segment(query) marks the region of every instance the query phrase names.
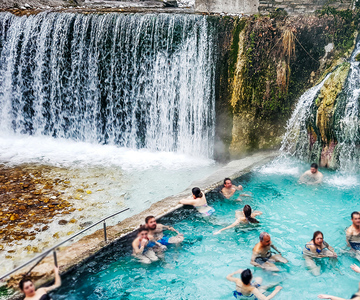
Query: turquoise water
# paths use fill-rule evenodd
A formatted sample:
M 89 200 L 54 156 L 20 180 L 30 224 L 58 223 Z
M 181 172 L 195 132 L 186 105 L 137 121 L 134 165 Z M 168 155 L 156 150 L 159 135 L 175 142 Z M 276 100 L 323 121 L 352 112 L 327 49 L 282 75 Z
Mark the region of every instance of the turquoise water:
M 202 218 L 192 209 L 184 209 L 162 220 L 162 223 L 171 224 L 186 236 L 182 246 L 170 246 L 166 252 L 164 260 L 148 265 L 142 265 L 131 257 L 130 241 L 112 246 L 89 263 L 64 276 L 62 287 L 52 294 L 55 299 L 234 299 L 232 295 L 235 285 L 225 279 L 226 275 L 240 268 L 251 268 L 257 276 L 263 277 L 266 284 L 281 281 L 283 289 L 274 299 L 316 299 L 319 293 L 325 293 L 347 298 L 357 291 L 360 274 L 355 273 L 348 267 L 357 261 L 346 252 L 345 228 L 351 224 L 350 217 L 351 212 L 360 208 L 357 203 L 360 179 L 358 175 L 346 175 L 322 169 L 325 179 L 323 184 L 318 187 L 299 185 L 296 180 L 309 167 L 296 161 L 278 163 L 272 163 L 236 180 L 235 183 L 244 185 L 245 190 L 253 193 L 253 198 L 247 199 L 240 203 L 222 198 L 216 191 L 207 194 L 207 198 L 217 211 L 213 217 L 206 219 Z M 305 243 L 309 241 L 316 230 L 323 231 L 325 240 L 332 246 L 339 255 L 338 263 L 333 267 L 326 258 L 321 261 L 322 270 L 320 276 L 315 277 L 306 270 L 301 253 Z M 251 250 L 258 241 L 260 231 L 269 232 L 275 245 L 290 262 L 286 265 L 278 264 L 281 270 L 275 275 L 250 265 Z M 244 204 L 250 204 L 252 208 L 264 212 L 259 218 L 260 224 L 247 230 L 231 229 L 223 232 L 219 235 L 212 235 L 216 231 L 232 223 L 235 219 L 235 210 L 242 209 Z

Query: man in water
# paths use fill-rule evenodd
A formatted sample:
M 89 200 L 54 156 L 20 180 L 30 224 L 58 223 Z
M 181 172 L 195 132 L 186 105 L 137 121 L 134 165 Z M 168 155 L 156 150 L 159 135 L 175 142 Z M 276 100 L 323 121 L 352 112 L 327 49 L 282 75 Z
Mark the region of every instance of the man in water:
M 310 170 L 307 171 L 303 174 L 302 174 L 299 180 L 300 183 L 304 183 L 313 185 L 321 183 L 323 178 L 323 174 L 319 171 L 318 170 L 318 166 L 316 163 L 312 163 L 314 164 L 311 164 Z
M 137 258 L 140 262 L 144 263 L 149 264 L 154 261 L 155 261 L 159 260 L 152 248 L 155 244 L 149 241 L 148 232 L 149 231 L 145 226 L 141 226 L 138 232 L 137 237 L 133 240 L 132 244 L 133 252 L 133 256 Z
M 150 240 L 154 241 L 163 245 L 166 246 L 170 244 L 175 244 L 180 243 L 184 240 L 184 236 L 172 227 L 167 226 L 160 224 L 157 223 L 155 217 L 153 216 L 147 216 L 145 219 L 146 227 L 149 231 L 149 236 Z M 171 236 L 164 236 L 163 232 L 164 230 L 168 230 L 173 231 L 177 233 L 177 236 L 169 237 Z
M 279 250 L 272 244 L 271 239 L 269 234 L 265 232 L 262 232 L 259 237 L 261 241 L 253 247 L 253 252 L 251 260 L 251 264 L 270 271 L 280 271 L 273 262 L 277 262 L 286 263 L 288 262 L 281 254 Z M 270 250 L 272 248 L 279 253 L 277 254 L 272 254 Z
M 224 181 L 224 186 L 221 191 L 221 192 L 224 196 L 226 199 L 230 199 L 234 194 L 237 190 L 242 191 L 243 189 L 243 187 L 241 185 L 237 186 L 233 185 L 231 179 L 229 178 L 225 178 Z M 250 196 L 248 195 L 242 195 L 245 196 Z M 240 201 L 241 201 L 241 199 L 237 199 Z
M 360 213 L 356 211 L 351 214 L 351 219 L 353 224 L 346 230 L 346 240 L 349 247 L 355 252 L 356 257 L 360 262 Z

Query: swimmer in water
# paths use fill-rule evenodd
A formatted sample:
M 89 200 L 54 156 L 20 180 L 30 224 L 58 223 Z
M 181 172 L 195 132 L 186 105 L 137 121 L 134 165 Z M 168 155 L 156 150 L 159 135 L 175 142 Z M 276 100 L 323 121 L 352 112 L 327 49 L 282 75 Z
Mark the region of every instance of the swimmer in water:
M 323 237 L 323 233 L 317 230 L 313 235 L 312 240 L 306 244 L 303 250 L 303 255 L 307 267 L 315 277 L 316 276 L 320 275 L 320 267 L 315 264 L 314 258 L 323 258 L 327 257 L 332 258 L 337 258 L 337 255 L 332 247 L 328 246 L 330 245 L 324 241 Z
M 215 209 L 208 205 L 204 194 L 198 187 L 194 187 L 192 190 L 192 199 L 183 199 L 178 202 L 184 205 L 193 205 L 198 211 L 201 215 L 206 216 L 211 216 L 215 211 Z
M 242 191 L 243 189 L 243 187 L 241 185 L 237 186 L 233 185 L 231 179 L 229 178 L 225 178 L 224 181 L 224 186 L 221 191 L 221 192 L 226 199 L 230 199 L 235 193 L 237 191 Z M 246 194 L 242 194 L 238 196 L 252 197 L 250 195 Z M 241 201 L 243 201 L 239 198 L 235 200 Z
M 257 244 L 256 244 L 252 251 L 253 251 L 252 257 L 250 263 L 255 266 L 262 268 L 269 271 L 280 271 L 273 262 L 277 262 L 286 263 L 289 261 L 283 257 L 278 249 L 272 244 L 271 239 L 269 234 L 265 232 L 262 232 L 259 237 L 261 241 Z M 269 250 L 272 248 L 279 253 L 278 254 L 274 254 Z
M 324 299 L 339 300 L 347 300 L 344 298 L 342 298 L 334 296 L 324 294 L 320 294 L 319 293 L 318 298 Z M 360 282 L 359 284 L 359 288 L 357 293 L 353 294 L 351 298 L 350 299 L 356 300 L 360 300 Z M 360 269 L 357 265 L 353 264 L 352 266 L 351 264 L 351 269 L 358 273 L 360 273 Z
M 236 286 L 236 290 L 232 293 L 236 299 L 240 299 L 245 300 L 245 299 L 252 300 L 266 300 L 271 299 L 283 288 L 280 286 L 276 286 L 274 291 L 270 295 L 266 296 L 263 293 L 268 289 L 274 286 L 261 286 L 262 282 L 262 278 L 260 277 L 255 278 L 252 281 L 252 272 L 248 269 L 244 270 L 240 269 L 239 270 L 228 275 L 226 279 L 230 281 L 235 282 Z M 241 274 L 241 279 L 232 276 L 236 274 Z
M 353 224 L 346 230 L 346 240 L 347 244 L 355 254 L 356 258 L 360 261 L 360 213 L 356 211 L 351 214 L 351 219 Z
M 25 294 L 25 296 L 24 300 L 51 300 L 51 298 L 48 293 L 49 292 L 61 286 L 61 280 L 58 267 L 54 267 L 55 281 L 55 282 L 52 286 L 43 288 L 35 289 L 35 286 L 31 279 L 26 277 L 22 279 L 19 283 L 20 290 Z
M 220 234 L 223 231 L 234 227 L 240 224 L 242 224 L 259 223 L 259 221 L 255 219 L 255 217 L 262 214 L 262 212 L 258 211 L 256 211 L 252 212 L 250 205 L 245 205 L 243 209 L 243 211 L 236 211 L 235 213 L 236 221 L 232 224 L 214 233 L 214 235 Z
M 152 247 L 156 245 L 159 245 L 159 247 L 166 247 L 156 242 L 151 242 L 149 241 L 148 232 L 149 231 L 145 226 L 141 226 L 138 231 L 138 232 L 137 236 L 132 243 L 133 252 L 133 256 L 139 260 L 141 262 L 146 264 L 150 264 L 150 263 L 158 260 L 158 258 L 155 253 Z
M 316 163 L 312 163 L 314 164 L 311 164 L 310 170 L 307 171 L 303 174 L 302 174 L 299 180 L 299 183 L 305 183 L 311 185 L 315 185 L 321 183 L 323 179 L 323 174 L 319 171 L 318 170 L 318 166 Z
M 147 216 L 145 219 L 146 227 L 149 231 L 148 236 L 150 240 L 155 242 L 156 241 L 161 244 L 165 246 L 169 245 L 170 244 L 176 244 L 181 243 L 184 239 L 184 235 L 180 233 L 172 227 L 163 225 L 156 222 L 156 220 L 154 216 Z M 171 236 L 164 236 L 163 231 L 164 231 L 167 230 L 173 231 L 177 233 L 177 236 L 169 237 Z

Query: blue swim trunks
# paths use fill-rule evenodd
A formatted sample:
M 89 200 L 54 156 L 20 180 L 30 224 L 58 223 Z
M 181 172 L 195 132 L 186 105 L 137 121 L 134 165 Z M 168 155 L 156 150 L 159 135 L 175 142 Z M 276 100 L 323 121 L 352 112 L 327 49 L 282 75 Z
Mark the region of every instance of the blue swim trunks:
M 166 246 L 169 245 L 168 239 L 169 241 L 170 237 L 171 236 L 164 236 L 163 238 L 157 241 L 159 243 Z
M 246 300 L 244 299 L 253 300 L 257 300 L 257 297 L 256 299 L 255 295 L 252 294 L 247 296 L 243 295 L 242 293 L 235 290 L 234 292 L 233 290 L 233 294 L 236 299 L 242 299 Z
M 359 250 L 360 252 L 360 243 L 354 242 L 349 241 L 349 243 L 352 249 L 357 250 Z

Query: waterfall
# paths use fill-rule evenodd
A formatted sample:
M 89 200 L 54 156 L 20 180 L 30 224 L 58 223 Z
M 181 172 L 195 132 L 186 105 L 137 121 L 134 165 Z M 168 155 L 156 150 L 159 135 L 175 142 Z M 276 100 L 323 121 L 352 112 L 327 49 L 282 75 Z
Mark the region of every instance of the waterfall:
M 313 148 L 317 148 L 317 145 L 312 145 L 309 138 L 308 127 L 309 119 L 314 118 L 313 111 L 314 102 L 320 90 L 330 75 L 329 73 L 322 82 L 306 91 L 299 99 L 294 110 L 290 119 L 288 120 L 286 128 L 286 132 L 283 138 L 280 150 L 282 152 L 299 158 L 305 160 L 309 160 L 311 146 L 313 146 Z
M 298 157 L 306 161 L 320 161 L 322 164 L 337 168 L 341 171 L 353 173 L 359 171 L 360 167 L 360 120 L 359 116 L 360 86 L 360 63 L 356 61 L 356 57 L 360 52 L 360 40 L 357 44 L 353 53 L 349 60 L 349 70 L 344 80 L 341 91 L 337 95 L 332 103 L 325 93 L 322 97 L 325 99 L 320 100 L 317 96 L 324 85 L 329 89 L 334 88 L 330 81 L 337 79 L 331 78 L 332 73 L 328 74 L 321 83 L 305 92 L 300 98 L 291 117 L 288 122 L 285 135 L 283 139 L 281 149 L 283 153 Z M 326 101 L 325 104 L 328 107 L 334 106 L 331 110 L 327 109 L 327 113 L 329 128 L 318 127 L 324 125 L 318 122 L 320 106 L 316 101 Z M 331 96 L 334 90 L 327 93 Z M 316 132 L 312 133 L 310 127 Z
M 90 15 L 63 13 L 42 13 L 25 17 L 17 17 L 8 13 L 0 13 L 0 134 L 15 135 L 22 134 L 36 136 L 42 135 L 100 144 L 109 144 L 132 148 L 145 148 L 156 151 L 173 151 L 211 158 L 213 151 L 215 114 L 215 74 L 214 27 L 207 17 L 194 15 L 142 14 L 94 14 Z
M 351 172 L 355 172 L 359 169 L 360 163 L 360 120 L 359 116 L 360 82 L 360 69 L 359 62 L 355 61 L 356 55 L 360 53 L 360 40 L 350 60 L 351 65 L 347 80 L 341 95 L 340 95 L 335 115 L 334 129 L 337 137 L 338 143 L 336 149 L 340 171 Z

